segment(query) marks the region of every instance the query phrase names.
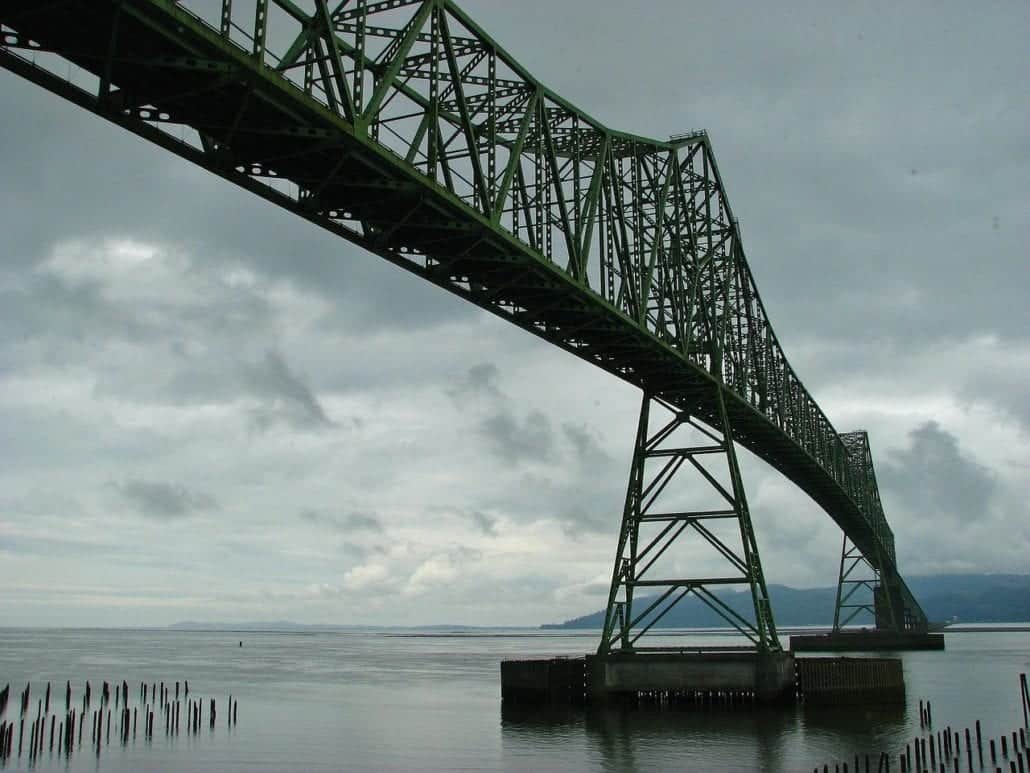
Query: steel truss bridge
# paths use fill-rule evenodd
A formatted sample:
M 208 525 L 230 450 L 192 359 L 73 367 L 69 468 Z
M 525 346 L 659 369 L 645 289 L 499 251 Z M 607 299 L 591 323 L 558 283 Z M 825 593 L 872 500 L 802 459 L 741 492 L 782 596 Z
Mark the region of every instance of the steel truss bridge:
M 711 606 L 761 650 L 780 649 L 734 446 L 743 446 L 783 473 L 824 509 L 844 532 L 836 621 L 869 608 L 881 630 L 926 629 L 925 616 L 898 573 L 893 536 L 882 510 L 866 433 L 839 434 L 789 365 L 761 300 L 707 135 L 703 130 L 660 141 L 610 129 L 545 86 L 450 0 L 5 0 L 0 7 L 0 65 L 590 362 L 643 390 L 642 405 L 600 653 L 649 648 L 639 641 L 680 599 L 693 595 Z M 690 539 L 710 550 L 727 571 L 696 576 L 674 559 L 673 543 Z M 689 496 L 663 507 L 671 482 L 690 473 L 719 503 L 702 507 Z M 721 587 L 749 588 L 753 605 L 747 615 L 729 607 Z M 873 600 L 852 598 L 858 589 L 873 590 Z

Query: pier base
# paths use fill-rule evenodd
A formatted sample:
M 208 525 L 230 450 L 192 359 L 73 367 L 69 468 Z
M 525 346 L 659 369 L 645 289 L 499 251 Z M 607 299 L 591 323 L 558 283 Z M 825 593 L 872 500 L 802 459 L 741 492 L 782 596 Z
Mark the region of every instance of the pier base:
M 793 654 L 779 653 L 718 653 L 688 654 L 684 653 L 626 654 L 616 653 L 606 657 L 590 656 L 586 657 L 591 702 L 637 697 L 641 694 L 656 694 L 659 699 L 676 700 L 713 699 L 728 702 L 751 702 L 767 704 L 789 701 L 793 692 L 794 676 Z
M 873 652 L 927 650 L 944 650 L 944 634 L 909 632 L 898 633 L 887 631 L 843 631 L 818 634 L 792 635 L 790 639 L 790 649 L 795 652 Z
M 713 706 L 788 704 L 798 702 L 849 704 L 873 703 L 882 704 L 904 701 L 905 692 L 901 660 L 885 658 L 795 658 L 793 653 L 750 653 L 619 653 L 604 657 L 590 655 L 580 658 L 505 661 L 501 662 L 502 696 L 506 704 L 541 703 L 556 705 L 602 705 L 607 703 L 690 704 Z

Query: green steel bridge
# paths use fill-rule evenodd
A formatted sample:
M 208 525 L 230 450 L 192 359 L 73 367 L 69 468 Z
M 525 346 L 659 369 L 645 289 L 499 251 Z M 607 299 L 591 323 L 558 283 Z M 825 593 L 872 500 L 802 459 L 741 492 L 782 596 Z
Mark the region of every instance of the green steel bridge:
M 660 141 L 610 129 L 542 84 L 451 0 L 5 0 L 0 6 L 0 65 L 37 84 L 475 304 L 640 388 L 643 396 L 600 653 L 650 648 L 641 639 L 678 601 L 693 594 L 717 611 L 761 652 L 780 648 L 734 446 L 740 444 L 783 473 L 825 510 L 844 532 L 836 621 L 841 626 L 863 608 L 872 612 L 881 631 L 926 630 L 927 619 L 898 572 L 893 536 L 881 506 L 866 433 L 839 434 L 789 365 L 758 292 L 708 137 L 702 130 Z M 710 550 L 727 571 L 698 577 L 670 558 L 690 539 Z M 702 507 L 689 497 L 662 506 L 672 481 L 689 475 L 719 503 Z M 722 588 L 749 588 L 753 607 L 745 614 L 729 606 Z

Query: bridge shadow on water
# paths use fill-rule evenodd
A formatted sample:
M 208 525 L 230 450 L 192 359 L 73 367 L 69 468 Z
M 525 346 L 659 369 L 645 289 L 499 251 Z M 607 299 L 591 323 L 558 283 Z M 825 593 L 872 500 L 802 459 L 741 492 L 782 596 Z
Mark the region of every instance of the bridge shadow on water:
M 569 769 L 642 770 L 811 770 L 824 764 L 869 756 L 874 770 L 881 750 L 889 751 L 905 731 L 905 705 L 877 706 L 807 706 L 727 708 L 667 707 L 613 705 L 586 707 L 513 705 L 501 704 L 502 743 L 506 758 L 533 766 L 548 755 Z

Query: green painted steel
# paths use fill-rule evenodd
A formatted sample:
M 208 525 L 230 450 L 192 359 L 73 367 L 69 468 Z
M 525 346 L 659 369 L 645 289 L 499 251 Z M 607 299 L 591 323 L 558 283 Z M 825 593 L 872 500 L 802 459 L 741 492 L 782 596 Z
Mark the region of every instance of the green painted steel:
M 712 385 L 713 398 L 719 405 L 720 424 L 710 428 L 663 400 L 643 396 L 606 613 L 598 653 L 605 657 L 616 652 L 679 651 L 677 646 L 648 644 L 660 630 L 656 626 L 681 602 L 692 597 L 707 606 L 762 653 L 781 650 L 735 449 L 721 385 Z M 752 603 L 751 614 L 743 614 L 727 603 L 720 593 L 735 587 L 748 590 Z M 690 563 L 669 559 L 674 542 L 687 543 L 693 537 Z M 696 573 L 700 566 L 720 572 L 717 576 Z M 654 420 L 662 408 L 667 415 L 664 420 Z M 686 491 L 675 483 L 689 479 Z M 638 598 L 637 589 L 654 595 Z
M 833 632 L 838 633 L 860 614 L 864 612 L 875 618 L 875 589 L 880 583 L 878 573 L 844 534 L 842 548 L 834 615 Z
M 0 65 L 168 149 L 585 359 L 715 427 L 727 415 L 734 439 L 782 471 L 824 508 L 875 567 L 917 626 L 926 618 L 897 573 L 893 536 L 879 504 L 871 463 L 843 440 L 790 367 L 761 302 L 707 134 L 700 131 L 660 141 L 609 129 L 540 83 L 450 0 L 248 0 L 83 0 L 54 3 L 7 0 L 0 7 Z

